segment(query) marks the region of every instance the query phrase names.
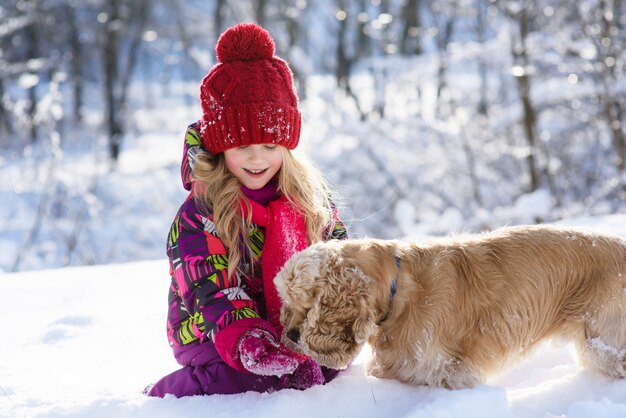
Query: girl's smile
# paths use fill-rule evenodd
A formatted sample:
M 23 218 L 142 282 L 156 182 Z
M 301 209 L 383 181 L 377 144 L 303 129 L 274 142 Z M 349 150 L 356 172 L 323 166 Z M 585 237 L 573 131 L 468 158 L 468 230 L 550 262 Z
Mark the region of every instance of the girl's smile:
M 263 169 L 248 169 L 244 168 L 244 170 L 248 172 L 252 175 L 255 176 L 255 175 L 259 175 L 263 173 L 267 170 L 267 168 Z

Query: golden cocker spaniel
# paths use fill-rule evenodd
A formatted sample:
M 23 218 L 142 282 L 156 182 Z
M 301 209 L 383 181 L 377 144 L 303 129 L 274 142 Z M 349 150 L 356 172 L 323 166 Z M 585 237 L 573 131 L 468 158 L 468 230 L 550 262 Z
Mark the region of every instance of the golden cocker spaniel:
M 486 376 L 526 353 L 543 339 L 560 336 L 575 342 L 582 363 L 610 376 L 621 378 L 626 377 L 626 240 L 589 231 L 548 226 L 506 227 L 487 234 L 458 236 L 422 244 L 390 240 L 360 239 L 317 243 L 292 257 L 274 280 L 283 302 L 281 318 L 285 331 L 283 340 L 289 348 L 310 356 L 326 367 L 345 368 L 354 360 L 367 341 L 372 347 L 372 358 L 367 370 L 375 377 L 396 379 L 410 384 L 458 388 L 470 387 L 484 382 Z

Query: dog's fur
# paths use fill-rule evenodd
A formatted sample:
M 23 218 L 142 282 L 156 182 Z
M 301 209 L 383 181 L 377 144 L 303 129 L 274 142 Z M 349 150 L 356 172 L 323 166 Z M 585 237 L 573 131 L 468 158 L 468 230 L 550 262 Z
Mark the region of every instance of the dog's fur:
M 626 377 L 626 240 L 588 231 L 544 226 L 507 227 L 488 234 L 462 236 L 421 244 L 389 240 L 361 239 L 318 243 L 291 257 L 274 281 L 283 301 L 281 320 L 285 328 L 284 343 L 290 348 L 308 355 L 323 365 L 333 368 L 345 368 L 352 362 L 367 341 L 372 347 L 372 359 L 367 371 L 376 377 L 397 379 L 410 384 L 460 388 L 470 387 L 484 382 L 485 378 L 548 337 L 565 337 L 575 343 L 582 363 L 610 376 L 621 378 Z M 395 296 L 390 296 L 393 281 L 398 287 Z

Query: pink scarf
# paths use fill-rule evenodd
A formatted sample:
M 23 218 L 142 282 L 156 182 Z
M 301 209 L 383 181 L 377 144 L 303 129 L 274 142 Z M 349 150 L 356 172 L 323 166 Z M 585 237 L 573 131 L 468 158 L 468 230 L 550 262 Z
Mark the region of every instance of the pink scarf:
M 252 209 L 252 222 L 265 228 L 265 238 L 261 256 L 263 285 L 267 314 L 267 320 L 275 327 L 278 332 L 282 334 L 282 326 L 280 322 L 280 311 L 281 301 L 274 284 L 274 278 L 289 258 L 294 254 L 306 248 L 308 245 L 305 218 L 283 195 L 270 203 L 265 207 L 249 199 Z M 240 209 L 243 216 L 248 216 L 248 209 L 244 203 L 240 201 Z

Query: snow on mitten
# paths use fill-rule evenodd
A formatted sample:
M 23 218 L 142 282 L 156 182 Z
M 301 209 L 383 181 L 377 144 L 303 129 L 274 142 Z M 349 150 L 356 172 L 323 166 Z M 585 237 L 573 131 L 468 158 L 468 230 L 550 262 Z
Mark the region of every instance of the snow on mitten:
M 258 375 L 271 376 L 280 376 L 294 372 L 298 366 L 298 360 L 287 351 L 282 349 L 280 345 L 269 332 L 262 330 L 253 330 L 244 334 L 239 342 L 238 349 L 243 367 L 250 372 Z

